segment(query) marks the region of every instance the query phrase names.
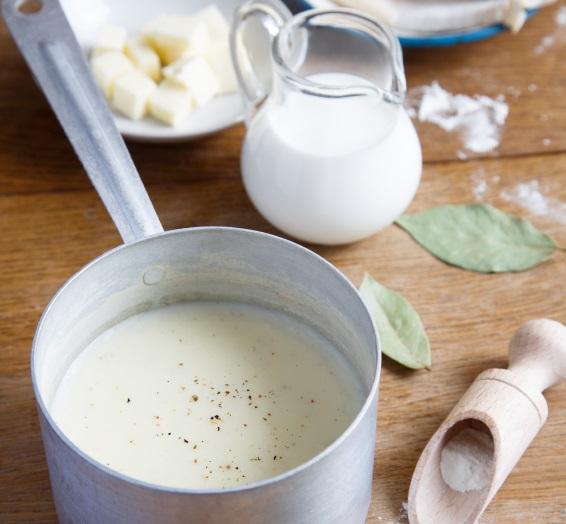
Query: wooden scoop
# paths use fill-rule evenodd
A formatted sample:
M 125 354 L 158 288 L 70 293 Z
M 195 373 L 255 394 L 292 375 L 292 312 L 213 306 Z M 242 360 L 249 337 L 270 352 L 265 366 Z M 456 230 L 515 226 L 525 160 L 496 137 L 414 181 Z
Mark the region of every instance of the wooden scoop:
M 508 369 L 490 369 L 479 375 L 428 443 L 417 464 L 410 487 L 408 512 L 410 524 L 475 524 L 547 419 L 548 407 L 542 392 L 548 388 L 566 380 L 566 326 L 556 321 L 542 319 L 526 322 L 515 334 L 510 343 Z M 489 482 L 480 490 L 462 492 L 452 489 L 444 480 L 440 466 L 442 450 L 447 443 L 465 428 L 471 428 L 485 433 L 492 439 L 493 447 L 489 454 L 493 455 L 488 462 Z

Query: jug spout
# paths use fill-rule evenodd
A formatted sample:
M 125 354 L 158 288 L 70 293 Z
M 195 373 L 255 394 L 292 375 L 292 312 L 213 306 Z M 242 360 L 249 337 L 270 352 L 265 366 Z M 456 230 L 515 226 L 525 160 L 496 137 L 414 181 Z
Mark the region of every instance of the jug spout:
M 328 98 L 340 98 L 362 96 L 373 97 L 394 105 L 402 105 L 406 91 L 406 84 L 401 45 L 389 27 L 357 11 L 348 9 L 316 9 L 303 12 L 293 17 L 285 6 L 277 0 L 251 0 L 239 10 L 232 29 L 232 57 L 247 112 L 248 124 L 257 110 L 279 85 L 305 93 Z M 270 58 L 261 60 L 249 53 L 245 44 L 247 23 L 254 17 L 263 25 L 268 38 L 272 41 Z
M 315 90 L 317 95 L 339 97 L 362 96 L 373 96 L 395 105 L 402 105 L 406 91 L 406 82 L 400 43 L 389 27 L 357 11 L 346 9 L 313 10 L 300 14 L 282 27 L 273 45 L 273 61 L 275 65 L 275 73 L 303 90 Z M 335 76 L 331 80 L 317 81 L 321 74 L 340 74 L 341 78 Z

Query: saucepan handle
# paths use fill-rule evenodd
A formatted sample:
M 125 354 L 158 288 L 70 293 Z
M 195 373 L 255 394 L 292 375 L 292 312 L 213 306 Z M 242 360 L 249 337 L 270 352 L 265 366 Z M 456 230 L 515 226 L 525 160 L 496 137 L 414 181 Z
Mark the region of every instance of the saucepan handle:
M 4 19 L 18 47 L 55 113 L 84 168 L 111 216 L 125 243 L 164 231 L 123 140 L 115 125 L 107 104 L 93 80 L 81 49 L 57 0 L 2 0 L 2 11 Z

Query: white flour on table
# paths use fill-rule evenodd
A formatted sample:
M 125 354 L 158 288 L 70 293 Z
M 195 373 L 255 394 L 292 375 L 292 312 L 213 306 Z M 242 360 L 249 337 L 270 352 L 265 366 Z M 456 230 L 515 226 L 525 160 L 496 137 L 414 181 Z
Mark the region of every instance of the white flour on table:
M 549 195 L 549 189 L 541 184 L 538 180 L 534 180 L 518 183 L 514 185 L 501 188 L 498 194 L 494 192 L 499 188 L 493 187 L 499 185 L 500 177 L 496 175 L 492 176 L 488 176 L 484 168 L 479 168 L 471 173 L 470 178 L 472 186 L 472 191 L 475 201 L 480 202 L 488 201 L 490 197 L 497 196 L 509 203 L 519 206 L 535 216 L 543 216 L 562 224 L 566 224 L 566 203 L 556 198 Z
M 525 183 L 520 183 L 512 187 L 503 190 L 499 195 L 507 202 L 515 204 L 525 209 L 534 215 L 541 216 L 546 216 L 562 224 L 566 224 L 566 203 L 543 193 L 544 189 L 537 180 Z
M 485 171 L 482 167 L 476 171 L 474 171 L 470 177 L 473 184 L 472 190 L 476 201 L 480 202 L 484 200 L 488 191 L 488 184 L 485 178 Z
M 384 517 L 378 516 L 377 519 L 380 523 L 387 524 L 403 524 L 408 522 L 408 502 L 404 501 L 401 506 L 398 519 L 394 521 L 389 520 Z
M 492 98 L 482 95 L 475 95 L 471 97 L 467 95 L 450 93 L 441 87 L 435 80 L 431 85 L 418 87 L 410 90 L 407 99 L 407 106 L 409 114 L 420 121 L 433 123 L 448 132 L 457 132 L 461 137 L 465 149 L 474 153 L 485 153 L 493 150 L 499 146 L 501 130 L 505 123 L 509 110 L 503 95 Z M 460 159 L 466 158 L 466 154 L 459 154 Z
M 558 42 L 566 41 L 566 6 L 560 6 L 556 11 L 554 17 L 556 28 L 554 33 L 544 36 L 539 42 L 534 51 L 535 54 L 541 54 Z
M 408 521 L 408 502 L 404 501 L 406 502 L 402 502 L 402 503 L 400 511 L 399 522 L 404 522 Z
M 497 184 L 501 181 L 499 175 L 488 176 L 484 168 L 479 168 L 470 174 L 470 179 L 472 183 L 472 191 L 477 202 L 482 202 L 487 200 L 490 195 L 492 188 L 490 184 Z

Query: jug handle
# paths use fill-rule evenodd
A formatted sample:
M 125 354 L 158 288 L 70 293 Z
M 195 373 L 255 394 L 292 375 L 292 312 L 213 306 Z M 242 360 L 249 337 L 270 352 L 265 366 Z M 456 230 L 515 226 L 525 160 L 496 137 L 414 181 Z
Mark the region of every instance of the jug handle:
M 234 16 L 230 38 L 230 44 L 232 59 L 245 109 L 246 124 L 248 124 L 269 94 L 270 87 L 263 85 L 255 71 L 250 58 L 250 54 L 244 42 L 243 36 L 246 22 L 251 18 L 258 17 L 262 25 L 267 30 L 271 44 L 287 20 L 292 19 L 292 13 L 280 0 L 250 0 L 239 7 Z

